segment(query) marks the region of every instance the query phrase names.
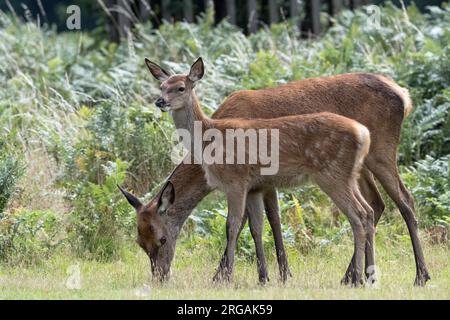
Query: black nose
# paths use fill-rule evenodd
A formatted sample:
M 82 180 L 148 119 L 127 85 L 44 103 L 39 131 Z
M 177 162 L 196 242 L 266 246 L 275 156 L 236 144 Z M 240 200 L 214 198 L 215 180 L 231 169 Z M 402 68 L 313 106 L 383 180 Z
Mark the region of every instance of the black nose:
M 159 108 L 163 108 L 165 104 L 165 102 L 163 98 L 160 97 L 156 100 L 155 105 Z
M 160 241 L 161 245 L 164 245 L 165 244 L 167 240 L 166 237 L 162 236 L 164 237 L 161 237 Z

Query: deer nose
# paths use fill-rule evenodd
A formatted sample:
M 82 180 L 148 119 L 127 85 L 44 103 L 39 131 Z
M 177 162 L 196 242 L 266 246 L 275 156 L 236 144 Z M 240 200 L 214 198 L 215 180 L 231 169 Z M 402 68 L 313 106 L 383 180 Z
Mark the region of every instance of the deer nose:
M 159 108 L 163 108 L 166 103 L 164 99 L 161 97 L 160 97 L 156 100 L 155 105 Z

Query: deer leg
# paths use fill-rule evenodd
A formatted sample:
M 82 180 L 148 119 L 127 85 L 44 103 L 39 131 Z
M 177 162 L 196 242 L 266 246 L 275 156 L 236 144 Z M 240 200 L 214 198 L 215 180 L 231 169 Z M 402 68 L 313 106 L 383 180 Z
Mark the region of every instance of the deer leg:
M 254 240 L 256 252 L 257 260 L 257 264 L 259 279 L 259 283 L 264 284 L 269 281 L 263 243 L 262 239 L 263 233 L 263 214 L 264 208 L 262 196 L 261 192 L 252 192 L 247 195 L 246 207 L 248 214 L 250 230 Z
M 375 228 L 380 218 L 384 211 L 385 207 L 383 200 L 374 180 L 372 173 L 364 166 L 359 181 L 360 191 L 364 199 L 370 206 L 373 211 L 374 227 Z M 348 285 L 352 278 L 353 266 L 354 260 L 353 256 L 352 259 L 346 271 L 344 276 L 341 281 L 342 285 Z M 370 267 L 370 265 L 367 260 L 369 254 L 370 246 L 366 243 L 366 258 L 365 271 L 366 277 L 371 279 L 371 281 L 375 279 L 372 271 L 368 272 L 368 269 L 373 271 L 374 267 Z M 375 229 L 372 231 L 375 232 Z
M 223 274 L 225 270 L 221 270 L 224 268 L 226 259 L 226 249 L 225 249 L 221 259 L 215 275 L 213 279 L 213 281 L 219 280 L 215 278 L 218 277 L 218 274 Z M 239 236 L 244 228 L 247 222 L 248 216 L 248 211 L 246 208 L 246 210 L 244 213 L 241 224 L 239 228 L 237 238 L 239 238 Z
M 365 226 L 366 235 L 365 254 L 365 275 L 369 282 L 369 285 L 373 285 L 377 279 L 375 260 L 375 244 L 374 237 L 375 233 L 374 218 L 374 211 L 369 205 L 363 197 L 358 188 L 356 187 L 353 193 L 361 206 L 363 207 L 366 213 Z
M 287 277 L 292 275 L 289 269 L 288 262 L 285 250 L 283 241 L 281 228 L 280 213 L 278 203 L 277 193 L 275 189 L 271 189 L 264 194 L 264 203 L 268 220 L 271 227 L 274 239 L 276 250 L 277 260 L 279 267 L 280 278 L 283 284 L 287 281 Z
M 414 284 L 417 286 L 424 286 L 425 284 L 430 278 L 426 265 L 419 237 L 418 222 L 415 216 L 414 201 L 410 193 L 403 184 L 400 178 L 396 164 L 395 155 L 389 158 L 378 159 L 369 162 L 370 169 L 381 184 L 385 190 L 395 203 L 407 225 L 408 230 L 410 235 L 415 258 L 416 270 L 416 276 Z
M 241 186 L 239 187 L 235 187 L 233 191 L 227 192 L 228 212 L 226 227 L 227 244 L 225 251 L 225 259 L 221 263 L 213 279 L 215 281 L 219 281 L 224 280 L 230 283 L 233 273 L 234 257 L 239 227 L 242 221 L 244 211 L 247 192 L 245 187 Z
M 336 205 L 347 217 L 352 228 L 354 239 L 354 255 L 353 269 L 351 283 L 353 287 L 358 287 L 362 284 L 363 264 L 364 254 L 366 239 L 366 228 L 365 228 L 367 216 L 365 211 L 353 194 L 353 188 L 349 185 L 339 186 L 335 184 L 331 184 L 326 178 L 322 182 L 320 178 L 315 180 L 321 189 L 331 198 Z

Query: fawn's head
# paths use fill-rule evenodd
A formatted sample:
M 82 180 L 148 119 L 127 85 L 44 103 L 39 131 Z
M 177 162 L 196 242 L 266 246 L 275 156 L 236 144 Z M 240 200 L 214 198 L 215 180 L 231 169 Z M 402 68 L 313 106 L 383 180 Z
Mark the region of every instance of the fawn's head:
M 161 82 L 161 94 L 154 104 L 163 111 L 176 110 L 183 108 L 185 106 L 185 102 L 191 100 L 192 91 L 195 86 L 195 83 L 203 77 L 204 73 L 204 65 L 201 57 L 195 61 L 191 67 L 189 74 L 185 75 L 176 74 L 172 75 L 158 65 L 146 58 L 145 61 L 148 68 L 155 79 Z
M 137 237 L 136 241 L 145 252 L 150 259 L 152 272 L 154 276 L 164 279 L 168 275 L 170 268 L 170 263 L 172 259 L 175 247 L 176 236 L 167 228 L 167 209 L 173 204 L 175 197 L 175 191 L 172 184 L 169 180 L 159 194 L 151 201 L 147 205 L 143 205 L 137 197 L 119 187 L 119 188 L 128 201 L 135 209 L 137 213 Z

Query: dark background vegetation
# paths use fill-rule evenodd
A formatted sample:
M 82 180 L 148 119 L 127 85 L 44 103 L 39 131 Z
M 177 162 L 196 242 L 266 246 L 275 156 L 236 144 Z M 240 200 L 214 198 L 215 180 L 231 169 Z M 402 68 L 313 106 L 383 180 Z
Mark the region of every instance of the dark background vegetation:
M 105 23 L 109 23 L 109 18 L 99 4 L 97 0 L 46 0 L 42 1 L 32 0 L 9 1 L 9 6 L 6 0 L 0 1 L 0 10 L 7 11 L 12 7 L 18 15 L 25 17 L 26 8 L 28 8 L 31 15 L 35 20 L 39 15 L 42 24 L 46 23 L 52 25 L 56 25 L 59 31 L 66 31 L 66 9 L 69 5 L 76 4 L 81 8 L 82 16 L 82 30 L 91 30 L 97 28 L 103 28 Z M 126 0 L 130 5 L 132 9 L 142 23 L 150 19 L 156 28 L 163 20 L 161 0 Z M 169 16 L 171 21 L 180 21 L 185 19 L 184 10 L 185 0 L 170 0 L 170 12 Z M 237 25 L 244 29 L 246 28 L 248 23 L 247 4 L 246 0 L 235 0 L 237 19 Z M 257 0 L 258 16 L 261 23 L 270 23 L 269 4 L 269 0 Z M 417 7 L 423 12 L 427 6 L 439 6 L 446 0 L 405 0 L 403 3 L 407 6 L 414 2 Z M 214 4 L 215 18 L 216 23 L 227 16 L 226 4 L 224 0 L 210 1 Z M 362 1 L 340 0 L 341 6 L 345 8 L 350 8 L 359 4 L 372 4 L 379 5 L 384 3 L 384 0 L 364 0 Z M 206 10 L 208 0 L 192 0 L 194 15 L 198 15 Z M 286 18 L 290 18 L 289 7 L 289 0 L 276 0 L 278 11 L 282 10 Z M 147 3 L 150 7 L 153 13 L 144 18 L 139 15 L 141 1 Z M 302 0 L 300 7 L 300 13 L 304 13 L 308 8 L 309 0 Z M 322 11 L 328 11 L 331 1 L 323 0 L 321 2 Z M 104 0 L 105 5 L 109 6 L 120 5 L 120 1 L 114 0 Z M 402 2 L 400 0 L 395 0 L 391 2 L 400 7 Z

